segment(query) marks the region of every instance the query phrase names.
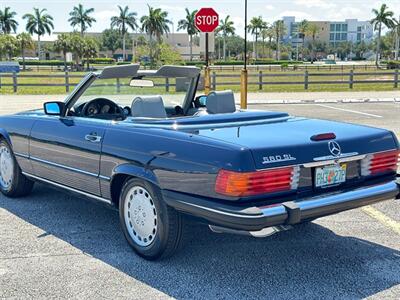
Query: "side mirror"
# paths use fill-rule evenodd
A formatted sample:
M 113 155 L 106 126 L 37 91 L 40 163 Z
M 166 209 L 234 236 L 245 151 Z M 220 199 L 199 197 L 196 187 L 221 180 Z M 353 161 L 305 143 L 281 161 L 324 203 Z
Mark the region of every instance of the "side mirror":
M 49 115 L 60 116 L 63 112 L 65 107 L 65 103 L 63 102 L 48 102 L 44 103 L 44 110 L 45 114 Z
M 205 107 L 207 103 L 207 99 L 208 97 L 204 95 L 203 96 L 199 96 L 198 99 L 198 101 L 200 105 L 200 107 Z

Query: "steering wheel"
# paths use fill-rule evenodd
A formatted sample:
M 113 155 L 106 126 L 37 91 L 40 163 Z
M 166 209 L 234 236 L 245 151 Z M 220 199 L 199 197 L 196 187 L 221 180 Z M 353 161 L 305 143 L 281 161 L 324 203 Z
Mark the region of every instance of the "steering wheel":
M 110 100 L 105 98 L 95 98 L 95 99 L 88 101 L 83 107 L 81 111 L 81 116 L 92 117 L 98 116 L 101 115 L 123 115 L 123 110 L 117 104 Z M 106 113 L 101 112 L 102 108 L 106 105 L 110 107 Z

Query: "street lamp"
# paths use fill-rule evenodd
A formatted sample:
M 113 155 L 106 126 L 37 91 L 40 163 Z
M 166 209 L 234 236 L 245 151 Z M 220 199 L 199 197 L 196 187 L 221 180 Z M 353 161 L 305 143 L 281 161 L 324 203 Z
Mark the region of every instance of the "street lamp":
M 241 72 L 241 108 L 243 109 L 247 109 L 247 94 L 248 82 L 247 61 L 247 0 L 245 0 L 245 23 L 244 32 L 245 30 L 244 37 L 244 64 L 243 68 Z

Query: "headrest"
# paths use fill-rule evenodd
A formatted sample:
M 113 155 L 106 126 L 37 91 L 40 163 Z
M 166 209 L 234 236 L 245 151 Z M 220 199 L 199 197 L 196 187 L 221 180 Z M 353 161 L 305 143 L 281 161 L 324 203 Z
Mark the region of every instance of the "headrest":
M 206 104 L 207 110 L 207 112 L 212 114 L 227 113 L 232 113 L 236 111 L 234 95 L 232 91 L 228 90 L 229 91 L 212 92 L 208 95 Z
M 135 98 L 132 103 L 131 108 L 131 113 L 133 117 L 152 118 L 167 118 L 167 116 L 163 101 L 161 96 L 141 96 Z

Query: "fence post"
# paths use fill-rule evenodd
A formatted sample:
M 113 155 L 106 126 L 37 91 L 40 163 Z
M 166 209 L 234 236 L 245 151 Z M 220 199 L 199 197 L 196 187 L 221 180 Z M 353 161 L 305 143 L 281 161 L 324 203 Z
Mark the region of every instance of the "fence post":
M 13 72 L 13 92 L 16 93 L 17 93 L 17 73 L 15 72 Z
M 399 74 L 399 69 L 396 69 L 394 75 L 394 88 L 398 88 Z
M 304 74 L 304 86 L 305 90 L 308 90 L 308 79 L 309 75 L 307 69 Z
M 119 88 L 121 87 L 120 82 L 120 78 L 117 78 L 116 81 L 117 93 L 120 93 L 121 89 Z
M 354 79 L 353 81 L 354 77 L 354 71 L 352 70 L 350 70 L 349 77 L 349 88 L 352 89 L 353 89 L 353 83 Z
M 263 75 L 262 71 L 259 71 L 259 77 L 258 75 L 259 79 L 259 90 L 262 90 L 263 88 Z
M 214 90 L 215 92 L 216 88 L 216 73 L 217 72 L 213 71 L 212 76 L 212 90 Z
M 170 89 L 168 88 L 170 88 L 169 79 L 167 76 L 165 79 L 165 86 L 166 92 L 169 92 Z
M 65 71 L 65 81 L 66 93 L 69 93 L 70 89 L 69 84 L 69 75 L 68 71 Z

